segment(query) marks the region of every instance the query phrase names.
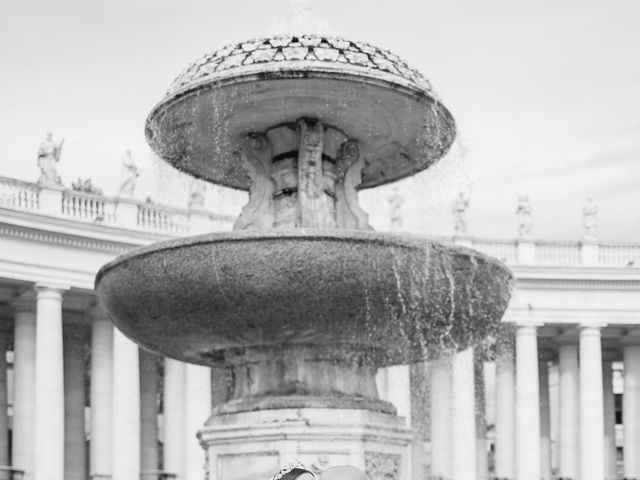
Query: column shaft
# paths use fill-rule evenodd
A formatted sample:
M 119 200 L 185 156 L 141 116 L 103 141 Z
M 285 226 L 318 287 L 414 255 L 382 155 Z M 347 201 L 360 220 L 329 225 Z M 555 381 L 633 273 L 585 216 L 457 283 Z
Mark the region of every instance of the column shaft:
M 185 466 L 185 384 L 185 364 L 176 360 L 165 358 L 164 363 L 164 408 L 163 412 L 164 426 L 164 446 L 163 450 L 164 456 L 163 462 L 164 470 L 177 475 L 177 480 L 184 480 Z
M 541 455 L 540 459 L 541 465 L 541 480 L 551 480 L 551 417 L 550 408 L 549 385 L 548 362 L 542 359 L 539 363 L 539 377 L 540 399 L 539 403 L 540 413 L 540 448 Z
M 445 479 L 451 479 L 451 361 L 450 357 L 446 355 L 433 361 L 431 365 L 430 406 L 430 429 L 431 451 L 431 477 L 439 477 Z
M 406 419 L 406 426 L 411 427 L 411 398 L 410 375 L 410 367 L 406 365 L 391 366 L 386 368 L 387 374 L 387 400 L 391 402 L 397 409 L 398 415 Z
M 64 480 L 65 413 L 64 398 L 63 349 L 62 314 L 62 290 L 54 288 L 39 286 L 37 290 L 36 351 L 35 427 L 35 479 L 40 480 Z
M 185 480 L 200 480 L 204 477 L 205 459 L 205 452 L 198 439 L 197 434 L 203 426 L 211 413 L 212 406 L 211 393 L 211 372 L 210 368 L 198 365 L 188 364 L 185 370 L 185 428 Z
M 376 374 L 376 384 L 379 396 L 382 400 L 389 401 L 388 388 L 388 369 L 385 367 L 379 368 Z
M 500 478 L 515 479 L 515 369 L 513 351 L 505 351 L 500 354 L 496 360 L 495 403 L 496 416 L 495 427 L 495 477 Z
M 580 471 L 579 452 L 579 429 L 580 413 L 578 400 L 579 388 L 578 347 L 577 342 L 560 344 L 559 349 L 559 421 L 560 425 L 559 434 L 559 477 L 577 479 Z
M 157 421 L 158 409 L 158 391 L 157 356 L 140 349 L 139 355 L 140 359 L 140 400 L 141 410 L 140 414 L 141 418 L 141 450 L 140 467 L 142 472 L 153 470 L 158 470 L 159 466 L 158 443 L 158 425 Z M 151 476 L 143 480 L 153 480 Z
M 112 436 L 113 418 L 113 325 L 101 306 L 96 306 L 92 312 L 91 388 L 91 430 L 90 453 L 90 476 L 108 476 L 112 474 L 112 455 L 113 441 Z
M 65 444 L 65 480 L 85 480 L 86 476 L 85 411 L 85 371 L 84 348 L 84 338 L 79 335 L 67 335 L 64 339 L 64 382 L 65 404 L 65 428 L 64 432 Z
M 540 480 L 540 431 L 538 369 L 537 335 L 536 326 L 522 325 L 516 328 L 516 479 L 521 480 Z
M 634 343 L 624 345 L 623 351 L 624 373 L 623 410 L 624 438 L 623 448 L 624 460 L 624 477 L 640 479 L 640 344 Z
M 580 396 L 580 480 L 602 480 L 604 476 L 604 443 L 603 439 L 604 429 L 603 398 L 602 361 L 600 329 L 596 327 L 582 327 L 580 333 L 580 343 L 579 348 L 580 370 L 579 388 Z
M 25 480 L 30 480 L 34 479 L 35 417 L 35 360 L 36 316 L 35 309 L 24 306 L 16 307 L 14 334 L 14 381 L 13 404 L 13 427 L 12 466 L 25 471 Z
M 452 424 L 451 443 L 451 466 L 452 472 L 451 479 L 456 480 L 467 480 L 475 477 L 477 472 L 476 463 L 476 433 L 474 373 L 474 350 L 470 348 L 453 356 L 451 382 L 452 382 L 451 397 L 452 412 L 451 417 Z
M 8 400 L 7 396 L 8 392 L 7 387 L 7 374 L 6 353 L 7 339 L 8 335 L 6 331 L 0 329 L 0 465 L 9 465 L 9 434 L 8 423 L 7 406 Z
M 476 480 L 487 480 L 488 476 L 488 465 L 487 432 L 486 409 L 484 370 L 484 361 L 478 354 L 474 360 L 475 410 L 476 457 Z
M 140 476 L 140 391 L 138 346 L 114 328 L 113 351 L 113 445 L 112 450 L 113 454 L 112 475 L 113 480 L 139 480 Z
M 603 400 L 604 422 L 604 446 L 605 478 L 611 478 L 615 477 L 616 473 L 617 455 L 615 439 L 615 399 L 613 391 L 612 364 L 612 359 L 604 359 L 602 364 L 603 366 Z

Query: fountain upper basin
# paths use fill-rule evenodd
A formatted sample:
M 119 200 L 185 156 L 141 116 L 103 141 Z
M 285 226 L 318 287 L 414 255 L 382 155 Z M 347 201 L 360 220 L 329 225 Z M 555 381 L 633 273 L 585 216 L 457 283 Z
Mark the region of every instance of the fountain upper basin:
M 395 181 L 429 167 L 446 153 L 455 137 L 455 123 L 450 113 L 439 101 L 425 78 L 393 54 L 362 42 L 312 35 L 258 39 L 229 46 L 205 56 L 191 65 L 173 83 L 164 99 L 155 107 L 147 119 L 146 135 L 150 145 L 158 155 L 179 169 L 199 178 L 234 188 L 248 190 L 249 182 L 244 166 L 234 153 L 240 151 L 243 137 L 306 117 L 317 119 L 357 141 L 365 161 L 360 188 L 367 188 Z
M 508 269 L 496 260 L 469 249 L 445 245 L 423 238 L 362 231 L 297 229 L 262 232 L 239 231 L 210 234 L 164 242 L 130 252 L 103 266 L 96 279 L 96 290 L 117 327 L 143 347 L 183 361 L 211 365 L 223 362 L 230 351 L 247 348 L 258 348 L 300 344 L 357 350 L 371 356 L 370 363 L 378 366 L 422 360 L 433 350 L 463 348 L 494 333 L 506 307 L 510 293 L 512 277 Z

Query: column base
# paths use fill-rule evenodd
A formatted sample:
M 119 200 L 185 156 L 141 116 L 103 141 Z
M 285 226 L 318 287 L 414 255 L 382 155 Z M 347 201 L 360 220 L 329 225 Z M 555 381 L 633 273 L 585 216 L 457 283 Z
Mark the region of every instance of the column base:
M 207 455 L 208 480 L 250 480 L 258 478 L 268 479 L 284 464 L 298 459 L 314 471 L 322 471 L 333 466 L 348 464 L 363 469 L 371 480 L 381 480 L 388 478 L 403 480 L 410 478 L 409 448 L 413 437 L 413 431 L 404 426 L 404 420 L 395 415 L 361 409 L 302 408 L 298 409 L 276 409 L 213 415 L 199 433 L 199 439 Z

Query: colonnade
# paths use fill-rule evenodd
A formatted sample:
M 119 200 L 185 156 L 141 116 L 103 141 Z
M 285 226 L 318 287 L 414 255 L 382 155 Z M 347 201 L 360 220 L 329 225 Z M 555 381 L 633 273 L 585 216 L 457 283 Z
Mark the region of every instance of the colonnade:
M 87 312 L 89 321 L 82 327 L 63 323 L 63 297 L 67 289 L 63 286 L 38 285 L 14 302 L 13 410 L 11 459 L 8 458 L 8 424 L 6 403 L 7 395 L 6 365 L 0 362 L 0 465 L 9 465 L 24 472 L 24 480 L 84 480 L 88 477 L 94 480 L 152 480 L 164 476 L 181 480 L 201 480 L 203 476 L 204 454 L 195 437 L 197 430 L 203 425 L 211 411 L 211 372 L 209 368 L 164 359 L 164 412 L 159 418 L 159 394 L 158 357 L 144 351 L 114 328 L 103 309 L 97 304 Z M 91 358 L 90 399 L 85 398 L 86 361 Z M 0 332 L 0 340 L 5 346 L 9 328 Z M 91 354 L 87 356 L 89 343 Z
M 621 473 L 625 479 L 640 479 L 640 335 L 634 331 L 620 338 L 619 347 L 614 350 L 603 348 L 601 336 L 604 325 L 580 325 L 570 333 L 556 338 L 552 357 L 538 346 L 538 332 L 540 325 L 523 324 L 515 326 L 515 339 L 497 347 L 495 366 L 495 415 L 494 476 L 498 479 L 535 480 L 555 478 L 581 480 L 600 480 L 614 478 Z M 475 423 L 469 417 L 474 410 L 469 404 L 471 368 L 468 351 L 430 361 L 431 405 L 430 437 L 431 449 L 431 477 L 444 479 L 487 478 L 487 469 L 477 460 L 486 456 L 486 444 L 476 445 L 475 474 L 473 474 L 474 456 L 470 439 L 484 437 L 471 431 Z M 615 436 L 615 410 L 611 363 L 615 360 L 624 362 L 623 419 L 624 423 L 622 472 L 617 472 L 617 456 Z M 552 455 L 549 368 L 550 360 L 558 367 L 558 425 L 555 429 L 555 455 Z M 552 456 L 555 460 L 552 470 Z

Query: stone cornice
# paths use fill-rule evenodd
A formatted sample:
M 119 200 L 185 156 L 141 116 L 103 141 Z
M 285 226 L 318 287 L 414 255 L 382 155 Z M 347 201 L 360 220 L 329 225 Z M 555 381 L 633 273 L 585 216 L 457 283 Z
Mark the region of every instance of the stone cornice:
M 17 235 L 13 232 L 26 231 L 39 232 L 43 235 L 57 236 L 81 239 L 85 241 L 95 241 L 97 245 L 102 244 L 120 245 L 127 248 L 145 245 L 159 241 L 173 238 L 173 236 L 139 231 L 104 225 L 79 222 L 72 220 L 44 215 L 32 212 L 18 211 L 0 207 L 0 235 L 19 236 L 24 239 L 25 235 Z M 30 238 L 25 239 L 40 241 L 36 238 Z M 113 251 L 107 247 L 105 251 Z
M 516 283 L 518 290 L 579 290 L 602 291 L 640 291 L 640 279 L 633 280 L 605 279 L 592 280 L 586 279 L 569 279 L 557 278 L 555 279 L 517 279 Z

